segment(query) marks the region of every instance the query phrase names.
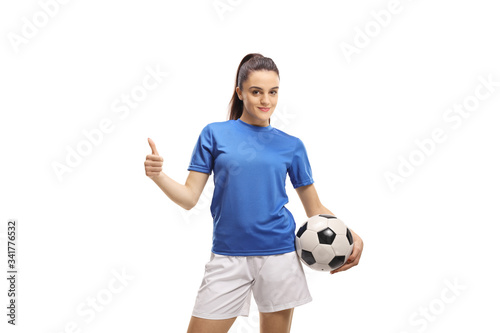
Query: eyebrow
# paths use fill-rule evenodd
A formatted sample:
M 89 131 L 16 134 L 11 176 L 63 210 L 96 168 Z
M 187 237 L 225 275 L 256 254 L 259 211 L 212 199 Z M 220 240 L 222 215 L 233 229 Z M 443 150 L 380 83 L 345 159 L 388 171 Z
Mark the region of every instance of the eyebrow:
M 249 90 L 251 88 L 256 88 L 257 89 L 264 90 L 261 88 L 256 86 L 252 86 L 250 87 L 249 86 Z M 269 88 L 272 89 L 279 89 L 279 87 L 277 86 L 275 87 Z

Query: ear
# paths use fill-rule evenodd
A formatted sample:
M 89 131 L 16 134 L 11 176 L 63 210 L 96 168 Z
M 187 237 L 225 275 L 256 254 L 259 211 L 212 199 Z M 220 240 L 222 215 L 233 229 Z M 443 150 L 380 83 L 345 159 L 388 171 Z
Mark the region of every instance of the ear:
M 241 95 L 241 91 L 239 87 L 236 87 L 236 92 L 238 96 L 239 99 L 242 100 L 242 97 L 239 95 Z

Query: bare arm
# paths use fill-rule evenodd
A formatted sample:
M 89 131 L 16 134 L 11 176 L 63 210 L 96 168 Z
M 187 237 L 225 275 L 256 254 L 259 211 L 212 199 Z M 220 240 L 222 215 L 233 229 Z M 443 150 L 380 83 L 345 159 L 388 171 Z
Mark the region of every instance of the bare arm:
M 190 210 L 196 205 L 209 177 L 209 175 L 205 173 L 194 171 L 190 171 L 188 176 L 184 185 L 179 183 L 171 178 L 162 171 L 159 175 L 151 178 L 171 200 L 186 210 Z
M 313 184 L 297 187 L 296 190 L 303 205 L 307 215 L 309 217 L 320 214 L 329 214 L 335 216 L 334 214 L 321 203 L 319 197 L 315 188 Z M 360 237 L 350 228 L 349 228 L 355 239 Z
M 184 185 L 177 182 L 168 176 L 162 171 L 163 159 L 159 154 L 154 143 L 150 138 L 148 140 L 152 150 L 152 154 L 146 156 L 145 167 L 146 175 L 151 178 L 170 199 L 184 209 L 189 210 L 195 206 L 199 199 L 209 177 L 209 174 L 195 171 L 191 171 L 186 180 Z
M 319 197 L 315 188 L 313 184 L 297 187 L 296 190 L 303 205 L 307 216 L 309 217 L 320 214 L 329 214 L 335 216 L 332 212 L 325 207 L 320 201 Z

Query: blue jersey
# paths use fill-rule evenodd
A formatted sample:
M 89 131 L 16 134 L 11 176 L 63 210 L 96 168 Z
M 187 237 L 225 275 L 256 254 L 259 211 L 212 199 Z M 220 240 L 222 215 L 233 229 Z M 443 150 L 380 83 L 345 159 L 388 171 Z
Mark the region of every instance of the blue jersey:
M 210 208 L 213 219 L 213 235 L 212 252 L 223 255 L 236 256 L 257 256 L 287 253 L 295 250 L 295 221 L 291 213 L 285 206 L 288 202 L 285 186 L 287 172 L 294 188 L 314 183 L 312 172 L 304 144 L 300 139 L 271 126 L 264 127 L 248 124 L 241 119 L 210 123 L 203 128 L 193 150 L 188 169 L 209 174 L 214 173 L 214 192 Z

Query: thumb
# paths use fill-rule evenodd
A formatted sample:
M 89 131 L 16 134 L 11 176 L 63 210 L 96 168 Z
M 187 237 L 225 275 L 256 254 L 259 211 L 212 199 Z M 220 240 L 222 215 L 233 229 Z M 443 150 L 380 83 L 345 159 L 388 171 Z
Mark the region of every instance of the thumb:
M 153 155 L 158 155 L 159 157 L 159 154 L 156 148 L 155 144 L 152 139 L 148 138 L 148 141 L 150 146 L 152 150 Z

